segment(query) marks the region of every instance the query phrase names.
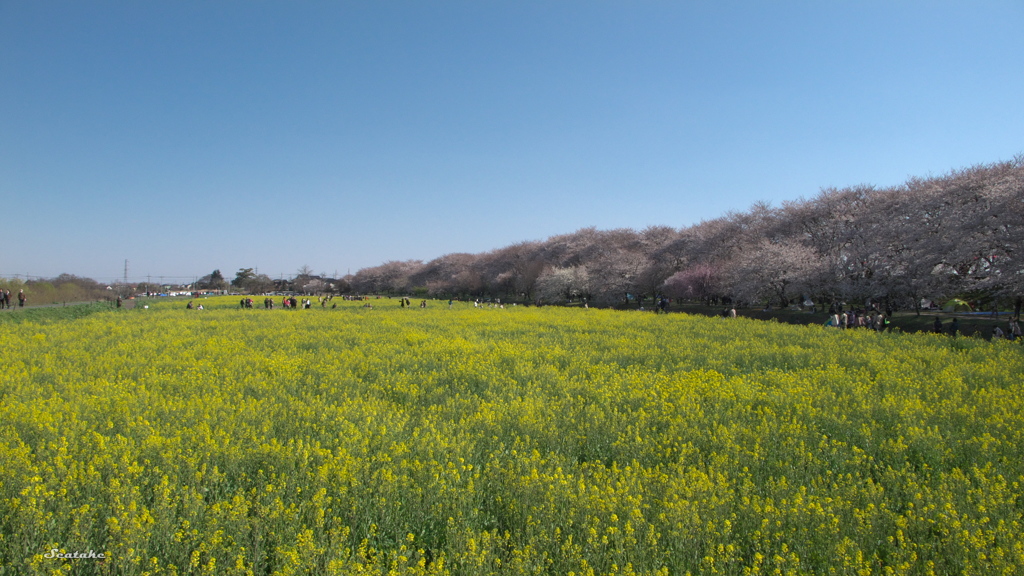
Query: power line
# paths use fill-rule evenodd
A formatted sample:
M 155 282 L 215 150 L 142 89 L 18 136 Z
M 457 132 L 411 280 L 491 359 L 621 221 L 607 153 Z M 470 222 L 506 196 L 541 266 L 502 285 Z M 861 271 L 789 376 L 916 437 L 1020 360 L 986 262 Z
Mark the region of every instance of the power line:
M 105 275 L 89 276 L 84 276 L 76 274 L 64 273 L 57 275 L 43 275 L 19 272 L 15 273 L 0 271 L 0 279 L 17 279 L 25 281 L 34 281 L 55 280 L 64 275 L 72 277 L 85 279 L 107 284 L 124 283 L 132 284 L 152 281 L 152 278 L 157 278 L 161 284 L 174 283 L 188 284 L 196 282 L 203 275 L 187 274 L 183 275 L 173 274 L 160 274 L 148 273 L 133 277 L 131 273 L 130 261 L 125 259 L 123 267 L 122 274 L 118 276 Z M 294 278 L 294 274 L 280 273 L 267 275 L 272 278 L 276 276 L 281 280 Z
M 112 283 L 120 281 L 127 283 L 136 283 L 150 280 L 154 275 L 150 274 L 138 277 L 130 277 L 126 275 L 118 276 L 83 276 L 68 274 L 68 276 L 104 283 Z M 17 279 L 28 281 L 57 280 L 60 276 L 50 276 L 34 274 L 0 272 L 0 279 Z M 174 283 L 191 283 L 198 277 L 194 275 L 155 275 L 161 282 L 170 281 Z

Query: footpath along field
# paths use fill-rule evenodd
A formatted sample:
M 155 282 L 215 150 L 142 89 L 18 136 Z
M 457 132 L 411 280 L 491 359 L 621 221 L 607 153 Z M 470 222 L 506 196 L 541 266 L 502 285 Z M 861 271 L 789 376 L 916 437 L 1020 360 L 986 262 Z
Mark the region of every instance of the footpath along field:
M 180 302 L 101 312 L 68 321 L 0 323 L 0 575 L 71 574 L 455 574 L 471 576 L 490 574 L 1020 574 L 1024 568 L 1024 386 L 1024 352 L 1019 345 L 945 336 L 884 334 L 679 315 L 551 308 L 484 308 L 434 302 L 426 309 L 399 309 L 397 300 L 373 300 L 373 310 L 336 299 L 338 309 L 240 310 L 236 298 L 202 300 L 207 309 L 187 311 Z M 53 558 L 91 552 L 104 558 Z

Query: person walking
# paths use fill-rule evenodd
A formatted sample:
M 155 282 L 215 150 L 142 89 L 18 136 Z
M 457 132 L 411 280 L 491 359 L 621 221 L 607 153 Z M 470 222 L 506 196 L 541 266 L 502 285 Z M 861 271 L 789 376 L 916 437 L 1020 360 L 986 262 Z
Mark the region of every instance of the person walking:
M 27 297 L 25 294 L 23 289 L 19 290 L 18 299 L 19 303 L 19 307 L 24 307 Z

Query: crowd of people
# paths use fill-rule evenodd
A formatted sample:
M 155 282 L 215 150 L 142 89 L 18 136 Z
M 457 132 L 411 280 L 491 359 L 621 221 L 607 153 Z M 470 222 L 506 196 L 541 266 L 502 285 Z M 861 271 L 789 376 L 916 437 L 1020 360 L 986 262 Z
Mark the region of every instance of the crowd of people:
M 0 309 L 13 308 L 11 292 L 9 289 L 4 290 L 0 290 Z M 27 299 L 23 289 L 18 291 L 17 298 L 19 307 L 24 307 Z
M 412 307 L 412 303 L 408 297 L 402 297 L 400 300 L 400 307 L 404 308 L 408 307 Z M 423 299 L 419 305 L 420 308 L 427 308 L 427 301 Z
M 998 326 L 994 328 L 992 336 L 993 340 L 1009 339 L 1011 341 L 1019 341 L 1024 343 L 1024 338 L 1022 338 L 1022 331 L 1019 322 L 1016 318 L 1011 318 L 1008 326 L 1008 330 L 1005 332 Z
M 890 331 L 893 313 L 891 310 L 882 311 L 874 308 L 866 310 L 862 309 L 844 310 L 842 306 L 833 306 L 829 311 L 829 317 L 824 326 L 839 329 L 850 329 L 859 328 L 881 332 Z M 993 328 L 991 335 L 993 340 L 1024 341 L 1021 328 L 1016 318 L 1011 318 L 1005 331 L 999 326 Z M 940 317 L 936 317 L 931 332 L 956 336 L 961 333 L 959 319 L 954 316 L 948 325 L 944 325 Z M 312 297 L 299 299 L 294 296 L 282 296 L 281 306 L 287 309 L 310 309 L 313 305 Z M 337 304 L 331 302 L 335 296 L 316 296 L 317 303 L 325 310 L 329 303 L 332 309 L 337 308 Z M 492 307 L 497 308 L 505 308 L 500 300 L 485 303 L 477 299 L 473 301 L 474 308 Z M 372 309 L 369 296 L 355 296 L 345 295 L 340 298 L 352 301 L 366 301 L 362 308 Z M 254 308 L 254 299 L 245 296 L 239 303 L 241 308 Z M 666 314 L 668 300 L 656 301 L 655 311 Z M 400 297 L 399 308 L 413 308 L 413 302 L 407 297 Z M 722 316 L 728 318 L 737 318 L 736 308 L 730 307 L 723 310 Z M 264 309 L 272 309 L 276 306 L 274 299 L 267 296 L 264 300 Z M 202 304 L 196 306 L 190 300 L 187 309 L 203 309 Z M 418 308 L 428 308 L 427 299 L 418 303 Z M 9 298 L 9 290 L 6 297 L 0 291 L 0 303 Z M 452 308 L 454 299 L 448 299 L 448 309 Z M 24 297 L 22 292 L 18 297 L 23 306 Z
M 310 309 L 313 305 L 312 297 L 299 299 L 294 296 L 283 296 L 281 300 L 281 306 L 286 309 Z M 326 308 L 330 302 L 332 310 L 337 308 L 337 303 L 332 303 L 334 295 L 318 296 L 316 298 L 321 308 Z M 475 308 L 482 308 L 487 307 L 502 308 L 506 307 L 499 300 L 485 303 L 478 299 L 473 302 Z M 362 307 L 372 309 L 369 296 L 352 296 L 347 295 L 339 297 L 349 301 L 367 301 Z M 244 309 L 253 309 L 256 301 L 250 297 L 242 297 L 239 302 L 239 308 Z M 413 303 L 409 297 L 400 297 L 399 302 L 399 308 L 413 308 Z M 272 309 L 276 306 L 274 299 L 270 297 L 265 297 L 263 303 L 265 309 Z M 202 309 L 202 305 L 197 305 L 191 299 L 186 306 L 187 310 Z M 421 300 L 417 306 L 424 309 L 428 307 L 428 300 Z M 454 300 L 449 298 L 448 303 L 449 310 L 453 307 Z M 377 299 L 382 298 L 377 295 Z
M 286 309 L 309 309 L 313 307 L 313 298 L 297 298 L 293 296 L 282 296 L 280 306 Z M 320 307 L 326 309 L 329 303 L 332 309 L 337 309 L 337 303 L 333 303 L 334 295 L 317 296 L 316 300 Z M 239 308 L 244 309 L 251 309 L 255 307 L 255 300 L 250 297 L 244 297 L 239 300 Z M 265 297 L 263 303 L 264 309 L 275 309 L 275 300 L 271 297 Z M 349 301 L 363 300 L 370 301 L 370 296 L 354 296 L 346 295 L 339 297 Z M 197 304 L 191 299 L 185 307 L 189 310 L 203 310 L 202 304 Z M 408 298 L 403 298 L 401 306 L 412 306 Z M 426 308 L 426 299 L 419 306 Z M 367 308 L 373 308 L 368 302 L 363 306 Z
M 891 311 L 888 315 L 875 310 L 866 311 L 864 310 L 858 310 L 842 311 L 842 309 L 833 311 L 829 319 L 826 323 L 826 326 L 842 329 L 855 328 L 864 328 L 881 332 L 889 330 L 891 323 Z

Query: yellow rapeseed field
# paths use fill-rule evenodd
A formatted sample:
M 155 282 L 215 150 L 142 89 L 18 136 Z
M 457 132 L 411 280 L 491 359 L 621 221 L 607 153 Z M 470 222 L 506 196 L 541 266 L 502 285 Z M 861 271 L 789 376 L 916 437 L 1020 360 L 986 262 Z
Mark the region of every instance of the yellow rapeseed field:
M 1024 402 L 1022 346 L 928 335 L 882 334 L 677 315 L 553 308 L 500 308 L 436 302 L 404 309 L 386 299 L 301 310 L 239 310 L 237 298 L 205 299 L 202 312 L 175 302 L 100 313 L 67 322 L 0 324 L 0 575 L 87 574 L 135 575 L 452 574 L 652 574 L 1014 575 L 1024 573 Z

